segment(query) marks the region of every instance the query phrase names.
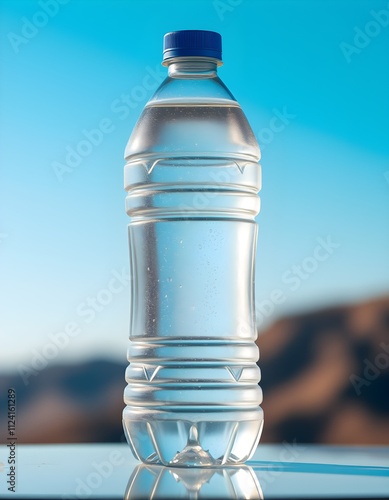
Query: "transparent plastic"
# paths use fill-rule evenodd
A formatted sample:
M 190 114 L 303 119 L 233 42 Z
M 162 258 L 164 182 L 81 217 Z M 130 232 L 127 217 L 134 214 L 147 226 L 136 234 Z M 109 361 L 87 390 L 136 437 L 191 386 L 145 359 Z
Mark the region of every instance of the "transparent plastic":
M 147 499 L 170 500 L 177 498 L 195 500 L 199 499 L 216 500 L 263 500 L 264 496 L 259 482 L 253 469 L 247 466 L 215 467 L 205 468 L 201 470 L 192 468 L 164 467 L 156 465 L 142 465 L 137 466 L 129 480 L 123 500 L 143 500 Z
M 131 275 L 129 365 L 127 369 L 123 420 L 126 436 L 135 457 L 146 463 L 183 467 L 243 463 L 254 453 L 263 427 L 262 393 L 258 383 L 260 379 L 254 305 L 254 273 L 257 233 L 255 218 L 259 211 L 259 192 L 261 186 L 260 155 L 259 147 L 245 116 L 235 99 L 217 76 L 217 62 L 213 59 L 192 57 L 171 59 L 168 68 L 169 75 L 143 110 L 126 147 L 125 186 L 127 191 L 126 210 L 130 218 L 129 231 L 130 267 Z

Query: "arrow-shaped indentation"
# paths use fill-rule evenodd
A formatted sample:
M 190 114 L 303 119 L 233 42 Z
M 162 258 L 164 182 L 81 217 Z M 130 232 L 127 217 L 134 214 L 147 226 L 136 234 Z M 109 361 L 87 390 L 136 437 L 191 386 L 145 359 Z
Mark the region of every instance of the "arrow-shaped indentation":
M 234 380 L 238 382 L 242 374 L 242 372 L 244 368 L 242 367 L 238 367 L 234 368 L 230 367 L 227 366 L 226 368 L 234 379 Z
M 148 381 L 152 381 L 158 372 L 161 368 L 161 366 L 147 365 L 143 365 L 143 369 L 145 376 L 145 377 Z

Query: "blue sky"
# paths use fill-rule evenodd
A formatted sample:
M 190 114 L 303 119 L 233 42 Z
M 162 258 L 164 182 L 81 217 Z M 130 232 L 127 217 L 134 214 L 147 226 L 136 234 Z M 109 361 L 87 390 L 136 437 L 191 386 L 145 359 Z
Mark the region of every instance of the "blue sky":
M 389 64 L 387 54 L 389 43 L 389 5 L 386 1 L 306 0 L 178 1 L 88 0 L 4 0 L 1 5 L 0 48 L 0 163 L 0 261 L 2 281 L 1 335 L 8 340 L 0 355 L 1 367 L 12 368 L 44 352 L 54 335 L 63 332 L 69 323 L 77 325 L 77 335 L 67 337 L 49 362 L 77 360 L 101 354 L 124 359 L 128 335 L 127 235 L 123 185 L 123 151 L 130 132 L 152 91 L 145 88 L 146 81 L 156 86 L 165 70 L 160 65 L 163 33 L 179 29 L 210 29 L 222 33 L 224 64 L 218 73 L 241 104 L 262 147 L 263 184 L 256 277 L 256 293 L 263 325 L 283 315 L 321 306 L 366 299 L 389 291 L 389 96 Z M 104 131 L 93 135 L 96 143 L 60 180 L 53 169 L 54 162 L 64 163 L 69 148 L 75 148 L 99 127 Z M 326 260 L 311 264 L 316 246 L 329 236 L 335 247 Z M 81 316 L 88 299 L 100 294 L 107 303 L 88 315 Z M 104 291 L 116 276 L 121 275 L 122 291 L 104 295 Z M 313 270 L 298 277 L 294 267 L 304 263 Z M 273 290 L 279 290 L 284 299 L 275 304 Z M 293 287 L 288 279 L 291 273 L 295 276 Z M 126 94 L 130 104 L 122 107 Z

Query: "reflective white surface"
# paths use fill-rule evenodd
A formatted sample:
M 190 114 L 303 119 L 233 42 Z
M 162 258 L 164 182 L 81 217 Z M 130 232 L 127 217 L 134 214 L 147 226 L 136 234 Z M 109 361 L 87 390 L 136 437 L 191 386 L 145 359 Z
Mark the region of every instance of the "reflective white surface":
M 7 491 L 8 453 L 5 444 L 0 447 L 0 488 L 1 498 L 56 498 L 65 499 L 88 498 L 130 498 L 136 500 L 151 498 L 157 499 L 166 498 L 224 498 L 298 498 L 385 497 L 389 497 L 389 448 L 306 446 L 285 443 L 280 445 L 260 445 L 252 460 L 242 467 L 217 468 L 210 470 L 203 469 L 196 474 L 184 469 L 142 466 L 132 458 L 129 448 L 126 444 L 58 445 L 19 445 L 17 449 L 16 493 Z

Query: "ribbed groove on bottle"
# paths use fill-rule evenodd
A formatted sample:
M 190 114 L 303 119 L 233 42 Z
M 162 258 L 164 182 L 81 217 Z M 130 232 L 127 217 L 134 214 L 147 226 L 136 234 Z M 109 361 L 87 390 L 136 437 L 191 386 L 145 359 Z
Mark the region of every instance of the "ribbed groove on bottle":
M 183 166 L 192 166 L 194 163 L 197 167 L 212 168 L 222 167 L 229 168 L 237 167 L 242 174 L 246 166 L 251 164 L 257 168 L 260 158 L 255 158 L 249 155 L 241 154 L 237 155 L 232 152 L 228 153 L 228 156 L 218 155 L 203 155 L 197 151 L 192 151 L 182 152 L 175 154 L 171 152 L 164 157 L 162 151 L 155 153 L 140 153 L 136 155 L 125 157 L 126 164 L 124 168 L 125 170 L 134 166 L 142 165 L 149 175 L 157 165 L 161 166 L 164 164 L 175 163 L 179 162 Z
M 247 365 L 245 364 L 252 362 L 256 363 L 259 358 L 259 351 L 257 345 L 251 342 L 246 343 L 228 345 L 227 343 L 210 345 L 198 344 L 167 344 L 130 343 L 128 350 L 127 357 L 129 362 L 165 365 L 180 365 L 185 364 L 185 366 L 210 364 L 212 366 Z
M 262 389 L 257 385 L 246 385 L 242 387 L 220 385 L 216 384 L 211 387 L 204 387 L 200 385 L 196 388 L 182 386 L 178 384 L 167 388 L 143 384 L 143 387 L 139 386 L 133 387 L 129 385 L 125 388 L 124 395 L 124 400 L 127 405 L 143 406 L 150 407 L 162 405 L 163 406 L 177 405 L 175 406 L 188 405 L 200 407 L 204 405 L 217 406 L 257 406 L 261 404 L 262 400 Z
M 255 223 L 255 218 L 252 216 L 243 218 L 241 217 L 231 217 L 231 212 L 227 217 L 223 212 L 219 217 L 215 217 L 215 212 L 201 212 L 201 216 L 198 211 L 195 212 L 185 212 L 185 217 L 182 213 L 177 216 L 170 214 L 164 215 L 156 214 L 138 217 L 137 215 L 129 214 L 131 218 L 128 226 L 154 223 L 159 222 L 165 222 L 172 221 L 176 222 L 181 221 L 185 222 L 194 220 L 199 221 L 205 220 L 208 221 L 238 222 Z
M 198 336 L 190 338 L 176 337 L 154 337 L 146 335 L 147 336 L 131 336 L 129 337 L 131 344 L 137 344 L 147 346 L 162 346 L 174 344 L 176 346 L 184 346 L 191 345 L 189 346 L 210 347 L 220 345 L 220 346 L 229 345 L 234 345 L 235 347 L 244 346 L 252 346 L 253 342 L 255 341 L 256 337 L 252 339 L 242 339 L 242 337 L 204 337 Z
M 208 380 L 201 380 L 197 382 L 178 382 L 178 380 L 162 382 L 158 380 L 157 382 L 146 380 L 141 381 L 133 379 L 126 380 L 131 387 L 132 388 L 136 388 L 140 390 L 143 388 L 147 390 L 150 388 L 155 389 L 166 389 L 174 391 L 180 390 L 182 389 L 187 390 L 191 389 L 200 391 L 209 389 L 212 390 L 241 390 L 239 391 L 250 389 L 257 385 L 245 382 L 238 385 L 236 383 L 214 380 L 216 379 Z
M 142 184 L 133 186 L 133 184 L 125 188 L 129 196 L 149 196 L 158 192 L 177 193 L 181 194 L 184 192 L 197 192 L 201 193 L 214 192 L 220 193 L 242 195 L 253 195 L 258 196 L 258 189 L 254 186 L 230 183 L 226 184 L 217 183 L 216 185 L 214 180 L 213 182 L 195 183 L 189 183 L 177 182 L 170 184 L 166 183 L 156 182 L 147 185 L 147 188 Z
M 189 404 L 173 405 L 157 405 L 150 407 L 144 407 L 143 404 L 132 404 L 126 406 L 124 410 L 124 414 L 138 415 L 142 419 L 147 416 L 151 418 L 156 415 L 170 415 L 175 422 L 177 420 L 173 413 L 178 411 L 181 415 L 186 414 L 192 418 L 196 415 L 214 413 L 216 417 L 225 416 L 222 412 L 230 413 L 233 415 L 239 413 L 239 417 L 245 421 L 245 417 L 249 420 L 258 418 L 258 413 L 262 413 L 262 408 L 256 404 L 250 407 L 248 406 L 241 408 L 239 406 L 221 405 L 195 405 Z M 232 416 L 231 418 L 236 418 Z
M 231 211 L 226 210 L 224 211 L 218 210 L 210 212 L 197 210 L 189 211 L 163 211 L 159 209 L 150 209 L 134 212 L 126 212 L 131 218 L 130 223 L 146 223 L 162 221 L 195 220 L 205 220 L 203 219 L 211 220 L 211 215 L 213 220 L 235 221 L 238 222 L 254 221 L 257 214 L 257 212 L 241 211 L 236 211 L 236 216 L 234 217 Z M 215 216 L 219 213 L 219 217 Z
M 250 384 L 258 384 L 261 379 L 261 372 L 257 364 L 253 363 L 249 365 L 225 366 L 203 366 L 198 364 L 187 366 L 174 366 L 151 364 L 132 363 L 127 367 L 125 376 L 128 384 L 137 383 L 150 383 L 156 385 L 160 383 L 176 384 L 187 383 L 193 386 L 201 384 L 225 383 L 232 383 L 234 387 L 237 384 L 243 385 Z
M 241 366 L 242 362 L 246 362 L 250 360 L 246 358 L 242 359 L 231 358 L 215 359 L 199 360 L 195 360 L 192 358 L 151 358 L 146 356 L 142 358 L 140 357 L 127 359 L 130 363 L 134 362 L 141 363 L 153 364 L 157 365 L 162 364 L 165 366 L 178 366 L 183 365 L 188 366 L 189 363 L 195 363 L 199 365 L 205 366 L 209 365 L 210 368 L 218 366 L 224 366 L 227 364 L 230 366 Z M 252 361 L 254 362 L 258 359 L 253 357 Z

